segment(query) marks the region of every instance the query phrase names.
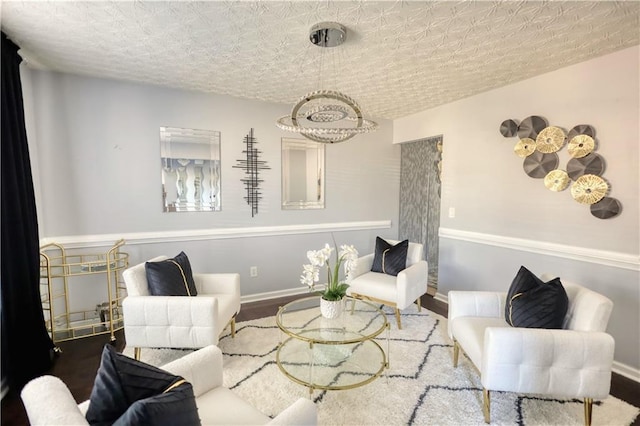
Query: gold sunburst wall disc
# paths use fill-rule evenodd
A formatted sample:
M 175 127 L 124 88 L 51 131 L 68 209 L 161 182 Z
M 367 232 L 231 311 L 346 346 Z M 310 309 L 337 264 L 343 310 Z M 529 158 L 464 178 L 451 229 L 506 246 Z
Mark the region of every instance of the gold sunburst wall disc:
M 558 127 L 550 126 L 545 128 L 537 135 L 536 142 L 536 148 L 539 152 L 546 153 L 551 153 L 559 151 L 565 143 L 566 137 L 565 132 Z
M 546 175 L 544 179 L 544 183 L 547 188 L 552 191 L 558 192 L 562 191 L 567 188 L 570 180 L 568 174 L 563 170 L 555 169 L 557 170 L 553 170 Z
M 607 182 L 602 178 L 596 175 L 588 174 L 580 177 L 575 181 L 571 187 L 571 195 L 578 203 L 591 205 L 598 202 L 605 196 L 609 188 Z
M 568 142 L 567 149 L 570 155 L 574 158 L 580 158 L 584 157 L 592 152 L 595 146 L 595 141 L 591 136 L 582 134 L 574 137 Z
M 528 138 L 522 138 L 514 147 L 514 151 L 519 157 L 524 158 L 530 155 L 534 152 L 536 148 L 536 143 L 534 139 Z

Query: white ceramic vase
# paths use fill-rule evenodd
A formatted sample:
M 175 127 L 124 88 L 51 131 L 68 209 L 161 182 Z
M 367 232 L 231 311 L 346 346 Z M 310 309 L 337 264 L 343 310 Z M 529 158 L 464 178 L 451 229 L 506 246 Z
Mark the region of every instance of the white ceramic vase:
M 321 313 L 324 318 L 333 319 L 338 317 L 342 314 L 343 306 L 343 299 L 336 301 L 331 301 L 320 298 L 320 307 Z

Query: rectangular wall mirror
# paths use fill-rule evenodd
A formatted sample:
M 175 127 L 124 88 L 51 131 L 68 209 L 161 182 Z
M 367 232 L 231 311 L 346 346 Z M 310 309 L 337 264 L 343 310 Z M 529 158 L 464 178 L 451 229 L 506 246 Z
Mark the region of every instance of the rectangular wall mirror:
M 324 199 L 325 185 L 324 179 L 325 161 L 325 144 L 302 139 L 282 138 L 282 209 L 317 209 L 325 207 Z
M 160 136 L 162 171 L 162 184 L 163 212 L 221 211 L 220 194 L 221 185 L 220 178 L 220 132 L 216 131 L 179 128 L 172 127 L 160 127 Z

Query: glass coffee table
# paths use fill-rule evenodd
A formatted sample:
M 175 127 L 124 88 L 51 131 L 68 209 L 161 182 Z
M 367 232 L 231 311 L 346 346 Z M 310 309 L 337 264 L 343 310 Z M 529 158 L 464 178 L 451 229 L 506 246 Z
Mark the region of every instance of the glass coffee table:
M 334 319 L 324 318 L 320 312 L 320 296 L 313 296 L 293 301 L 279 308 L 275 321 L 282 332 L 279 346 L 276 355 L 276 363 L 283 374 L 293 381 L 309 388 L 310 395 L 315 390 L 339 390 L 350 389 L 365 385 L 380 377 L 389 366 L 388 360 L 389 346 L 389 324 L 383 311 L 370 302 L 345 297 L 342 314 Z M 375 338 L 386 330 L 386 351 Z

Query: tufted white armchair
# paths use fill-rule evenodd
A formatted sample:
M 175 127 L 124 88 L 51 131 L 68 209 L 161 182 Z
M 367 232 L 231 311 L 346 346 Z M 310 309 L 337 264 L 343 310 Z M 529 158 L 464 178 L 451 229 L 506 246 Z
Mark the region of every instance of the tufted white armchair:
M 500 292 L 466 291 L 449 291 L 448 296 L 448 333 L 454 344 L 453 365 L 457 367 L 459 350 L 463 350 L 473 364 L 480 372 L 483 389 L 483 411 L 486 424 L 490 422 L 490 391 L 503 391 L 521 393 L 543 394 L 569 398 L 584 398 L 585 425 L 591 425 L 593 399 L 603 399 L 609 396 L 614 348 L 614 338 L 605 332 L 613 305 L 612 301 L 604 296 L 579 285 L 562 280 L 569 302 L 562 329 L 540 329 L 511 327 L 504 319 L 506 293 Z M 541 278 L 545 281 L 555 278 L 545 273 Z
M 182 377 L 192 384 L 198 412 L 202 425 L 282 425 L 311 426 L 317 424 L 317 408 L 311 400 L 300 397 L 274 418 L 269 418 L 246 401 L 223 386 L 223 358 L 221 350 L 216 346 L 211 345 L 186 355 L 161 367 L 163 370 Z M 65 384 L 58 377 L 47 375 L 31 380 L 20 392 L 30 424 L 59 426 L 64 425 L 88 425 L 85 415 L 90 404 L 89 400 L 77 404 L 73 396 Z
M 395 276 L 371 271 L 374 259 L 374 252 L 357 259 L 357 265 L 349 285 L 348 294 L 355 298 L 363 299 L 385 304 L 394 308 L 398 329 L 401 329 L 401 323 L 400 310 L 404 309 L 416 302 L 419 311 L 421 307 L 419 298 L 427 292 L 428 272 L 428 264 L 423 258 L 423 244 L 409 242 L 407 253 L 406 268 Z M 385 240 L 394 246 L 401 241 Z
M 232 336 L 235 336 L 235 317 L 240 309 L 240 275 L 235 273 L 213 274 L 193 274 L 198 296 L 160 296 L 150 295 L 145 270 L 145 261 L 122 272 L 128 295 L 123 301 L 124 332 L 127 346 L 134 346 L 134 357 L 139 360 L 141 348 L 199 348 L 217 344 L 220 335 L 229 324 Z M 156 261 L 166 260 L 167 256 L 159 256 L 149 261 Z

